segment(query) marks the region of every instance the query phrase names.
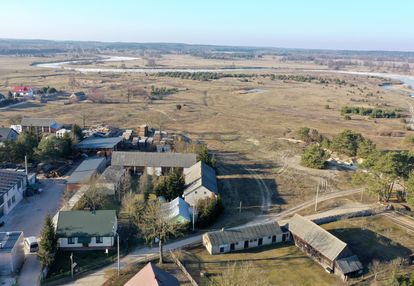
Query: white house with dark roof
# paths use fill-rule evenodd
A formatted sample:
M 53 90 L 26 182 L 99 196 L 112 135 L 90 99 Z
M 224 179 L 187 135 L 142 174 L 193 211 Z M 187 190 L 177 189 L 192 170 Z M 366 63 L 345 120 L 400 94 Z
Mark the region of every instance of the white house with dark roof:
M 308 219 L 297 214 L 295 214 L 288 224 L 289 231 L 291 232 L 292 238 L 296 246 L 304 252 L 310 257 L 326 269 L 340 275 L 345 281 L 349 275 L 350 276 L 359 272 L 363 269 L 362 265 L 357 256 L 352 253 L 347 244 L 336 237 L 315 223 Z
M 8 214 L 22 199 L 26 190 L 27 186 L 27 177 L 25 172 L 20 171 L 0 169 L 0 217 Z
M 190 167 L 196 163 L 196 154 L 188 153 L 174 153 L 170 152 L 166 153 L 148 152 L 123 152 L 117 151 L 112 153 L 111 164 L 115 166 L 122 166 L 129 169 L 133 170 L 135 172 L 144 172 L 145 169 L 148 175 L 155 175 L 159 176 L 166 173 L 173 168 L 177 168 L 182 169 Z
M 246 249 L 283 242 L 289 240 L 289 230 L 280 227 L 278 223 L 275 221 L 267 223 L 251 225 L 240 227 L 209 232 L 205 233 L 202 238 L 203 244 L 210 254 L 217 254 L 231 252 Z
M 191 206 L 195 206 L 200 199 L 204 199 L 208 197 L 217 197 L 218 193 L 217 183 L 215 170 L 211 167 L 204 163 L 200 161 L 188 168 L 184 169 L 185 182 L 186 186 L 184 191 L 183 196 L 186 202 L 188 202 Z

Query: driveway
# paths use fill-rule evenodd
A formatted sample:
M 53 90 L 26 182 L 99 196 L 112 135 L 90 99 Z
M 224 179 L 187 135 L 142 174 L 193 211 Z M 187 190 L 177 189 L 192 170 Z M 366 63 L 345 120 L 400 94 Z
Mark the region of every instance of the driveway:
M 41 181 L 41 187 L 44 191 L 40 194 L 25 198 L 7 215 L 4 226 L 0 230 L 1 231 L 23 231 L 25 237 L 32 236 L 38 237 L 40 235 L 46 214 L 50 213 L 53 216 L 59 208 L 61 198 L 65 188 L 65 183 L 61 180 L 46 179 Z M 37 259 L 36 254 L 30 254 L 26 256 L 26 260 L 21 270 L 18 280 L 18 286 L 30 286 L 37 285 L 37 278 L 39 277 L 41 269 L 40 264 Z

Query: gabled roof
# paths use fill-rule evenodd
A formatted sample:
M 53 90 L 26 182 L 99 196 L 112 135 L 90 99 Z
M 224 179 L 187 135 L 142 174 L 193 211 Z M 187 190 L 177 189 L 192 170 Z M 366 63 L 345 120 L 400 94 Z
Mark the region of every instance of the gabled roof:
M 275 220 L 274 222 L 252 225 L 245 226 L 237 228 L 219 230 L 206 233 L 212 245 L 216 245 L 216 246 L 238 242 L 243 241 L 254 239 L 262 238 L 275 235 L 279 235 L 283 233 L 283 232 L 278 223 Z
M 184 196 L 190 193 L 200 186 L 203 186 L 212 192 L 218 194 L 217 182 L 216 177 L 215 169 L 200 161 L 184 171 L 186 188 L 184 192 Z
M 15 86 L 14 88 L 13 86 L 13 91 L 17 93 L 18 92 L 30 92 L 28 91 L 32 90 L 32 88 L 28 86 Z
M 19 171 L 8 170 L 0 169 L 0 194 L 8 191 L 20 181 L 22 181 L 26 176 L 25 172 Z
M 363 269 L 362 263 L 361 263 L 356 255 L 355 255 L 344 258 L 340 259 L 339 258 L 336 262 L 337 266 L 341 271 L 344 274 L 346 274 L 358 271 Z
M 110 165 L 112 166 L 107 167 L 104 171 L 100 176 L 98 180 L 98 183 L 116 183 L 120 181 L 123 176 L 126 172 L 126 171 L 123 167 L 119 166 L 114 166 Z
M 163 217 L 170 221 L 175 222 L 181 222 L 183 223 L 192 221 L 191 216 L 189 210 L 189 204 L 179 197 L 178 197 L 170 202 L 169 202 L 161 204 L 161 211 L 163 215 Z
M 91 158 L 88 158 L 83 161 L 82 162 L 73 172 L 67 181 L 67 183 L 75 184 L 76 183 L 89 183 L 89 182 L 92 177 L 102 165 L 105 160 L 105 158 L 101 157 L 95 157 Z
M 116 210 L 98 210 L 96 211 L 60 211 L 58 215 L 56 233 L 57 237 L 83 237 L 100 236 L 105 237 L 113 236 L 115 231 L 114 226 L 116 223 Z
M 47 126 L 48 127 L 57 127 L 58 125 L 54 119 L 50 118 L 37 118 L 23 117 L 21 123 L 22 126 L 26 126 L 43 127 Z
M 123 286 L 179 286 L 179 281 L 174 276 L 163 270 L 159 268 L 150 262 L 144 267 L 135 275 L 127 282 Z
M 188 153 L 167 153 L 145 152 L 112 152 L 112 165 L 125 166 L 150 167 L 175 167 L 188 168 L 196 163 L 196 154 Z
M 76 148 L 81 149 L 111 149 L 113 148 L 123 140 L 122 136 L 118 137 L 94 137 L 92 136 L 85 139 L 76 145 Z
M 17 133 L 14 129 L 10 128 L 8 128 L 0 127 L 0 142 L 2 141 L 6 141 L 9 137 L 10 133 L 13 132 Z
M 289 222 L 288 227 L 290 232 L 304 241 L 327 258 L 333 261 L 347 248 L 347 244 L 336 237 L 321 227 L 310 220 L 297 214 L 296 213 Z

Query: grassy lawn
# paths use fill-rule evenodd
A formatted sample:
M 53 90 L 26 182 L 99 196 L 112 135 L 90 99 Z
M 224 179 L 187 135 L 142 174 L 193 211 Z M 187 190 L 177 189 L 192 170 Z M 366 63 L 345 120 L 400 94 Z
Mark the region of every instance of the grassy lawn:
M 199 285 L 214 285 L 218 277 L 226 268 L 235 263 L 249 262 L 257 270 L 257 277 L 251 277 L 251 281 L 261 278 L 265 275 L 266 285 L 344 285 L 337 276 L 328 274 L 317 264 L 309 258 L 292 244 L 281 244 L 277 246 L 264 247 L 242 252 L 219 255 L 211 255 L 201 246 L 182 252 L 182 260 L 190 273 L 199 283 Z M 208 274 L 208 278 L 200 278 L 200 271 L 206 271 Z

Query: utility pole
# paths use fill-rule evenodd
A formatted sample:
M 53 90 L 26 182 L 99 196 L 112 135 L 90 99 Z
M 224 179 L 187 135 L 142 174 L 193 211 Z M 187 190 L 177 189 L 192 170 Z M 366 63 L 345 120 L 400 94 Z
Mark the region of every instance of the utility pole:
M 363 199 L 364 188 L 362 188 L 361 195 L 361 201 L 362 203 Z
M 195 205 L 193 209 L 193 214 L 192 227 L 193 233 L 195 230 L 195 219 L 196 205 Z
M 117 231 L 117 261 L 118 259 L 117 264 L 118 277 L 120 274 L 120 245 L 119 247 L 120 241 L 119 234 Z
M 240 201 L 239 212 L 240 213 L 241 213 L 242 207 L 242 201 Z
M 71 264 L 71 277 L 73 278 L 74 273 L 72 272 L 74 272 L 73 269 L 73 251 L 70 256 Z
M 315 212 L 317 212 L 318 200 L 319 190 L 320 186 L 320 182 L 319 181 L 317 188 L 316 196 L 315 205 Z
M 28 175 L 28 168 L 27 155 L 25 155 L 25 173 L 27 177 Z

